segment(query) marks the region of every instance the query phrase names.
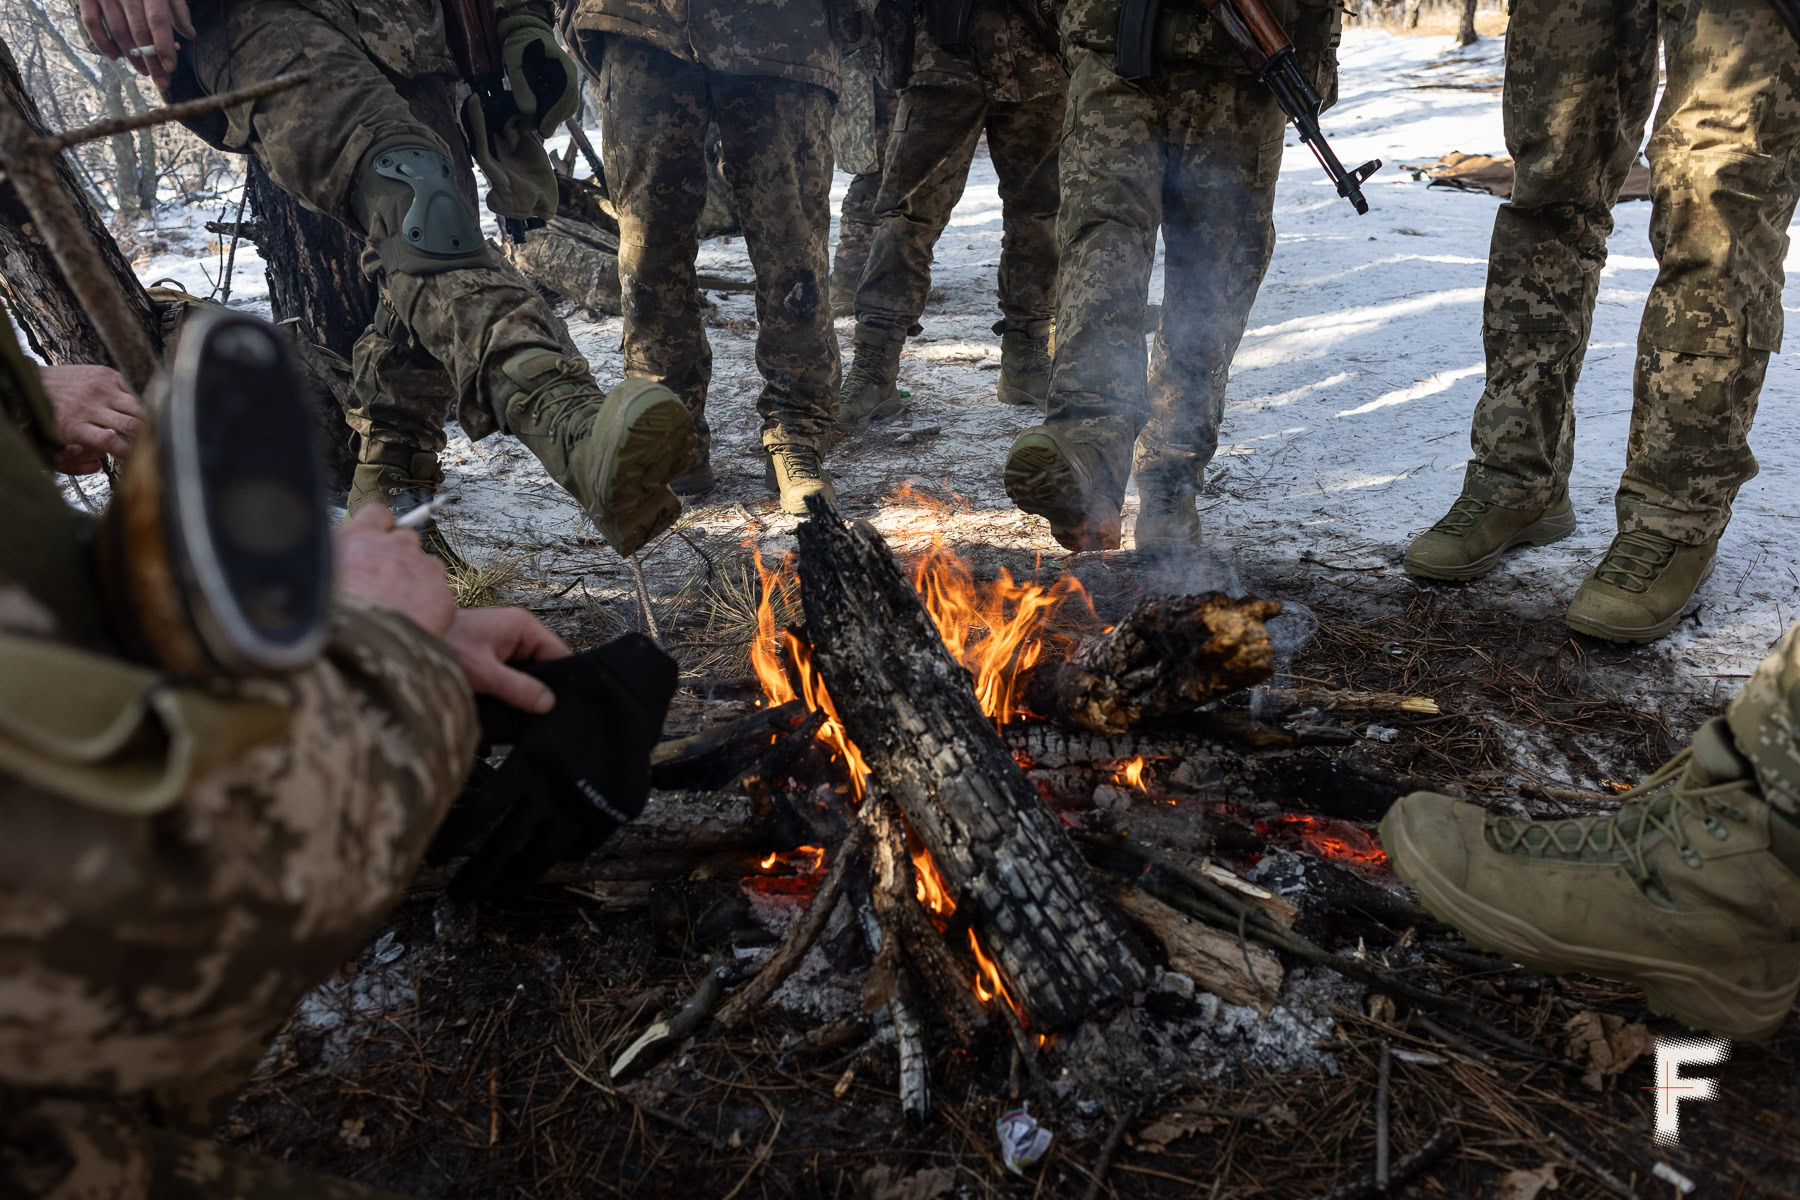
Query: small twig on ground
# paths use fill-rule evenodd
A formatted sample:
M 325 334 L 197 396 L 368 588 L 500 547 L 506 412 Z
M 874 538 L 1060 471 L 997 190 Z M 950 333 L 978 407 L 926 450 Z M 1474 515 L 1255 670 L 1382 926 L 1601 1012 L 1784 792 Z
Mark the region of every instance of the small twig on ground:
M 832 865 L 805 915 L 790 928 L 781 946 L 750 982 L 733 994 L 719 1011 L 716 1020 L 727 1030 L 743 1025 L 800 963 L 825 928 L 852 867 L 869 835 L 868 826 L 858 823 L 853 825 L 837 848 Z
M 1136 1104 L 1128 1104 L 1120 1112 L 1101 1147 L 1085 1196 L 1085 1200 L 1098 1200 L 1111 1164 L 1128 1126 L 1137 1116 L 1139 1109 Z
M 1635 1197 L 1636 1193 L 1594 1157 L 1556 1130 L 1550 1129 L 1545 1131 L 1551 1141 L 1577 1165 L 1592 1175 L 1617 1195 L 1628 1198 Z
M 1391 1048 L 1385 1041 L 1382 1046 L 1375 1099 L 1376 1147 L 1375 1176 L 1378 1188 L 1384 1192 L 1390 1187 L 1390 1127 Z
M 733 1200 L 768 1161 L 785 1119 L 785 1114 L 778 1112 L 775 1116 L 775 1124 L 768 1139 L 759 1145 L 753 1160 L 745 1174 L 732 1189 L 723 1196 L 720 1200 Z
M 722 972 L 729 958 L 722 953 L 709 962 L 702 978 L 694 993 L 680 1011 L 666 1022 L 657 1022 L 620 1054 L 611 1066 L 609 1077 L 616 1082 L 643 1071 L 670 1048 L 698 1028 L 719 1002 L 724 988 Z
M 1460 1111 L 1453 1107 L 1441 1120 L 1437 1129 L 1427 1142 L 1394 1162 L 1387 1185 L 1379 1183 L 1374 1173 L 1367 1174 L 1322 1196 L 1317 1200 L 1365 1200 L 1369 1197 L 1391 1193 L 1394 1188 L 1404 1184 L 1424 1167 L 1441 1156 L 1459 1139 L 1456 1123 Z
M 641 568 L 635 554 L 624 559 L 633 577 L 636 595 L 643 613 L 648 633 L 652 640 L 660 644 L 661 637 L 648 594 Z

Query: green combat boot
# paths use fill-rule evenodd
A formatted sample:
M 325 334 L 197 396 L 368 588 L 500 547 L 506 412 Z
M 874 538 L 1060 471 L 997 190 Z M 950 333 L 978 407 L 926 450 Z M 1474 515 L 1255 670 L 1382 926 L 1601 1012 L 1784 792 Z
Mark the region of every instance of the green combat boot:
M 854 356 L 851 366 L 845 371 L 840 391 L 837 429 L 847 436 L 860 436 L 876 421 L 890 418 L 903 410 L 904 404 L 897 388 L 898 364 L 906 334 L 904 328 L 896 328 L 867 319 L 858 320 L 854 341 Z
M 1134 533 L 1135 549 L 1144 554 L 1174 554 L 1199 547 L 1202 542 L 1202 524 L 1197 508 L 1197 471 L 1190 462 L 1147 459 L 1140 448 L 1135 470 L 1140 498 L 1140 507 Z
M 765 447 L 767 458 L 765 486 L 779 495 L 782 512 L 792 515 L 803 515 L 807 512 L 805 501 L 808 495 L 821 492 L 826 500 L 835 500 L 835 492 L 830 479 L 823 466 L 820 452 L 810 443 L 799 441 L 771 443 Z
M 1015 325 L 1003 320 L 992 328 L 1002 336 L 1001 372 L 997 390 L 1001 403 L 1017 406 L 1032 406 L 1044 412 L 1049 391 L 1053 363 L 1050 348 L 1051 320 L 1043 319 Z
M 621 555 L 631 556 L 678 518 L 681 504 L 667 485 L 688 465 L 696 442 L 692 420 L 674 393 L 660 384 L 629 378 L 603 397 L 593 382 L 584 360 L 545 349 L 520 352 L 502 364 L 502 370 L 520 389 L 503 402 L 505 427 L 538 457 L 552 478 L 581 503 L 605 540 Z
M 404 465 L 379 461 L 361 461 L 355 467 L 347 497 L 346 515 L 351 516 L 371 504 L 385 505 L 398 517 L 430 500 L 442 484 L 442 475 L 436 455 L 427 451 L 413 453 L 389 451 L 389 456 L 404 459 Z M 429 519 L 418 531 L 423 549 L 439 558 L 449 567 L 462 570 L 468 565 L 454 549 L 435 519 Z
M 1660 637 L 1671 630 L 1698 589 L 1711 574 L 1715 563 L 1716 542 L 1686 547 L 1654 533 L 1639 532 L 1617 534 L 1603 557 L 1584 580 L 1570 604 L 1566 620 L 1571 631 L 1617 642 L 1644 643 Z
M 1129 473 L 1132 439 L 1101 428 L 1080 429 L 1091 422 L 1081 422 L 1076 426 L 1041 424 L 1024 431 L 1013 442 L 1003 471 L 1006 493 L 1021 510 L 1047 518 L 1057 543 L 1072 551 L 1117 549 L 1121 543 L 1121 509 L 1125 480 Z
M 1739 1039 L 1767 1037 L 1785 1021 L 1800 985 L 1800 821 L 1768 804 L 1721 717 L 1704 725 L 1690 746 L 1630 793 L 1613 816 L 1527 822 L 1429 793 L 1414 793 L 1397 802 L 1382 821 L 1381 838 L 1400 877 L 1417 889 L 1427 910 L 1462 930 L 1471 942 L 1540 971 L 1584 972 L 1630 983 L 1644 990 L 1652 1007 L 1696 1027 Z
M 1575 528 L 1575 521 L 1566 492 L 1545 510 L 1525 510 L 1505 508 L 1465 494 L 1458 499 L 1444 517 L 1410 544 L 1404 558 L 1404 569 L 1414 576 L 1443 581 L 1469 581 L 1490 573 L 1506 550 L 1522 545 L 1544 545 L 1568 536 Z

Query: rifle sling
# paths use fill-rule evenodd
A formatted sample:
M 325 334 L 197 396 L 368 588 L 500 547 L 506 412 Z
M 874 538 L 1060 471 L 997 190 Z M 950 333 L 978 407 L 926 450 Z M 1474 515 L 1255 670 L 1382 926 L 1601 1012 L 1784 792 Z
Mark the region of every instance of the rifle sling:
M 1115 72 L 1124 79 L 1134 81 L 1148 79 L 1154 71 L 1154 36 L 1161 0 L 1123 0 L 1120 11 L 1115 58 Z

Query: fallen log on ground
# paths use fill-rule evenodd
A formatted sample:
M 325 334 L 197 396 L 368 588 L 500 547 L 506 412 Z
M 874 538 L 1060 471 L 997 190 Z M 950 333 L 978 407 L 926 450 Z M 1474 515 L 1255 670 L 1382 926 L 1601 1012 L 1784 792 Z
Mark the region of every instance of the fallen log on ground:
M 999 966 L 1009 990 L 1039 1032 L 1063 1028 L 1134 990 L 1147 970 L 1121 913 L 1095 889 L 1082 859 L 1010 755 L 974 696 L 967 671 L 951 657 L 907 575 L 869 524 L 845 525 L 830 504 L 815 497 L 799 530 L 802 599 L 816 662 L 840 718 L 885 792 L 893 796 L 921 839 L 958 908 Z

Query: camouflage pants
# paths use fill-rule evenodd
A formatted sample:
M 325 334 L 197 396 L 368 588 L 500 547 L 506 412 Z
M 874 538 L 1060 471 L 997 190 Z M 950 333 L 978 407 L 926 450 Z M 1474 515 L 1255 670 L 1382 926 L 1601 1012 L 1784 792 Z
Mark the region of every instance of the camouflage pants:
M 1127 82 L 1113 71 L 1109 57 L 1076 48 L 1061 153 L 1060 268 L 1057 279 L 1056 356 L 1047 420 L 1080 438 L 1116 446 L 1141 434 L 1138 465 L 1199 477 L 1216 450 L 1229 366 L 1272 253 L 1274 190 L 1282 153 L 1285 116 L 1264 87 L 1246 73 L 1212 66 L 1169 64 L 1146 83 Z M 1142 331 L 1159 227 L 1165 244 L 1163 311 L 1147 363 Z M 1114 480 L 1121 501 L 1126 480 Z
M 1775 806 L 1791 814 L 1800 814 L 1800 624 L 1791 627 L 1760 665 L 1745 688 L 1727 710 L 1727 721 L 1738 749 L 1752 762 L 1765 797 Z
M 840 207 L 838 241 L 831 266 L 830 289 L 835 317 L 851 315 L 855 289 L 862 278 L 876 226 L 876 202 L 897 105 L 897 93 L 882 86 L 856 56 L 846 55 L 844 62 L 844 83 L 833 119 L 834 155 L 838 164 L 853 173 Z
M 461 134 L 447 113 L 422 120 L 416 104 L 432 91 L 428 81 L 413 81 L 410 98 L 357 39 L 297 0 L 232 0 L 198 23 L 199 35 L 182 53 L 202 91 L 209 94 L 306 68 L 313 78 L 299 87 L 226 110 L 225 144 L 255 154 L 276 184 L 303 204 L 365 234 L 352 207 L 352 191 L 363 157 L 377 142 L 400 135 L 434 147 L 455 162 L 468 156 L 451 151 Z M 439 362 L 449 372 L 449 386 L 436 385 L 417 399 L 407 393 L 380 390 L 390 372 L 410 383 L 410 365 L 379 366 L 393 347 L 373 346 L 359 356 L 357 393 L 369 407 L 360 417 L 373 437 L 384 425 L 401 427 L 396 437 L 436 438 L 419 448 L 441 447 L 442 401 L 453 395 L 459 419 L 472 437 L 482 437 L 503 427 L 498 415 L 517 386 L 500 371 L 500 364 L 523 349 L 550 348 L 566 354 L 566 331 L 529 286 L 491 253 L 489 265 L 425 274 L 381 271 L 373 255 L 365 255 L 365 269 L 379 275 L 384 301 L 398 328 L 389 343 L 415 343 L 425 357 L 414 362 Z M 448 97 L 450 82 L 442 79 L 436 89 Z
M 909 86 L 901 92 L 876 205 L 878 225 L 854 304 L 858 317 L 876 316 L 902 328 L 913 326 L 926 306 L 933 250 L 963 192 L 976 148 L 985 132 L 1002 199 L 1004 232 L 997 287 L 1000 307 L 1010 323 L 1047 319 L 1053 314 L 1057 263 L 1058 155 L 1066 98 L 1059 93 L 1015 104 L 989 100 L 978 80 L 971 78 L 964 84 Z
M 832 157 L 829 142 L 830 96 L 823 88 L 771 78 L 714 73 L 631 38 L 583 34 L 581 54 L 601 86 L 606 171 L 619 217 L 625 374 L 663 383 L 680 396 L 693 416 L 702 449 L 711 444 L 704 409 L 711 373 L 711 352 L 702 323 L 695 273 L 698 246 L 695 225 L 705 199 L 705 139 L 709 121 L 716 121 L 724 142 L 723 166 L 737 201 L 756 281 L 756 363 L 765 381 L 757 400 L 765 444 L 800 439 L 823 445 L 836 419 L 839 357 L 827 292 Z
M 361 943 L 397 900 L 468 770 L 476 735 L 473 705 L 464 678 L 442 645 L 395 612 L 349 603 L 338 614 L 324 662 L 286 678 L 243 683 L 217 701 L 208 728 L 246 746 L 214 769 L 195 768 L 194 781 L 167 806 L 140 813 L 120 807 L 97 785 L 86 794 L 78 769 L 112 782 L 121 770 L 165 771 L 169 744 L 142 738 L 93 768 L 69 768 L 55 793 L 0 774 L 0 946 L 0 1195 L 87 1197 L 352 1196 L 364 1191 L 299 1180 L 297 1172 L 224 1153 L 184 1131 L 208 1130 L 304 992 L 326 978 Z
M 1616 495 L 1618 529 L 1656 533 L 1686 545 L 1714 541 L 1726 527 L 1736 491 L 1758 471 L 1747 441 L 1770 352 L 1780 348 L 1786 231 L 1800 190 L 1800 64 L 1791 38 L 1764 0 L 1518 0 L 1508 40 L 1504 111 L 1507 145 L 1516 162 L 1516 190 L 1495 218 L 1484 318 L 1488 378 L 1474 420 L 1467 492 L 1511 508 L 1543 508 L 1566 485 L 1573 456 L 1574 393 L 1588 339 L 1615 201 L 1655 103 L 1659 40 L 1666 46 L 1667 82 L 1649 143 L 1652 184 L 1651 244 L 1660 265 L 1639 330 L 1627 464 Z

